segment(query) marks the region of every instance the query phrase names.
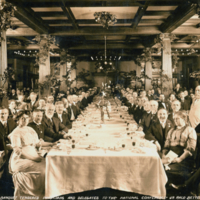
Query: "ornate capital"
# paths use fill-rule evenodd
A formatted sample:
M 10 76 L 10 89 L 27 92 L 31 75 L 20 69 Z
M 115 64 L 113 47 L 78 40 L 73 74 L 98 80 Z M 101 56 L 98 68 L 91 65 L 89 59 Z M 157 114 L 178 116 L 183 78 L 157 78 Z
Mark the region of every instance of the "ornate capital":
M 175 39 L 177 38 L 175 34 L 167 33 L 161 33 L 159 36 L 160 40 L 162 41 L 166 39 L 170 39 L 171 42 Z

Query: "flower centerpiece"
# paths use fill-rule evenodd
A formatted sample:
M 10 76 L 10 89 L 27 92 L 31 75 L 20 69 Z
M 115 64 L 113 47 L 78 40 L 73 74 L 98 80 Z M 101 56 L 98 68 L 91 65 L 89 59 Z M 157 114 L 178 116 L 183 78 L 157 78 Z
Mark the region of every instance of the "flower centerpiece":
M 101 96 L 101 100 L 95 105 L 97 109 L 100 109 L 101 115 L 101 120 L 103 124 L 104 122 L 104 116 L 105 112 L 106 112 L 109 119 L 110 119 L 110 113 L 109 113 L 111 110 L 110 102 L 107 100 L 105 100 L 105 98 L 107 95 L 108 94 L 104 91 L 106 88 L 106 83 L 105 85 L 102 83 L 103 86 L 101 91 L 100 92 Z

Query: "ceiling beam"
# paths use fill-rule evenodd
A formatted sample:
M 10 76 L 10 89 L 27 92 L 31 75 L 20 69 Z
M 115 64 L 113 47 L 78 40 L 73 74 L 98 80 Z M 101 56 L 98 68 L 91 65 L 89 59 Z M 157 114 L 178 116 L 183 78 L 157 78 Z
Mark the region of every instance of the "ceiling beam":
M 132 20 L 131 28 L 136 29 L 136 28 L 138 25 L 148 6 L 149 5 L 149 1 L 146 1 L 144 6 L 140 6 L 136 14 L 135 15 L 135 16 Z M 127 35 L 129 36 L 126 36 L 125 42 L 128 43 L 131 37 L 131 35 Z
M 187 2 L 187 3 L 177 8 L 172 15 L 170 15 L 166 21 L 166 22 L 160 25 L 160 30 L 164 33 L 170 33 L 174 31 L 174 30 L 180 26 L 194 15 L 196 14 L 197 10 L 197 4 L 192 4 Z
M 61 7 L 64 13 L 71 22 L 73 27 L 76 29 L 78 29 L 79 28 L 77 22 L 76 24 L 76 20 L 70 8 L 71 7 L 66 7 L 65 5 L 65 1 L 63 0 L 61 0 Z
M 93 36 L 96 35 L 100 35 L 98 36 L 105 35 L 152 35 L 159 34 L 162 32 L 155 26 L 149 26 L 148 29 L 145 27 L 139 27 L 135 30 L 131 29 L 133 28 L 124 27 L 120 27 L 114 26 L 116 27 L 109 27 L 109 29 L 105 29 L 101 27 L 87 27 L 85 28 L 81 27 L 80 26 L 78 30 L 74 30 L 70 28 L 65 27 L 61 28 L 63 27 L 56 28 L 54 31 L 51 32 L 52 35 L 61 36 L 77 36 L 84 35 L 82 36 L 89 35 Z
M 14 13 L 15 17 L 32 29 L 41 34 L 47 34 L 49 32 L 49 28 L 48 25 L 45 24 L 41 18 L 36 15 L 32 9 L 27 7 L 25 8 L 19 3 L 15 3 L 17 4 L 13 4 L 18 7 L 17 8 Z

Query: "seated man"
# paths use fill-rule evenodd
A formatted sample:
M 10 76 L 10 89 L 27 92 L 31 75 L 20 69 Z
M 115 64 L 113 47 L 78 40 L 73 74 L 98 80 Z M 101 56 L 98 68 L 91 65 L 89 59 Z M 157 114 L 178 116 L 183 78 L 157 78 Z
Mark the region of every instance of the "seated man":
M 45 115 L 43 117 L 42 122 L 45 126 L 45 127 L 50 129 L 50 130 L 56 134 L 60 134 L 64 135 L 68 132 L 68 128 L 64 125 L 62 124 L 58 118 L 54 117 L 55 106 L 52 104 L 47 104 L 46 107 L 45 111 Z
M 180 92 L 179 97 L 180 95 L 181 109 L 179 110 L 185 110 L 186 111 L 190 110 L 191 102 L 190 101 L 185 99 L 185 95 L 183 90 L 181 91 Z
M 158 110 L 162 108 L 165 108 L 169 113 L 170 108 L 170 104 L 166 101 L 165 100 L 165 95 L 164 94 L 160 94 L 159 99 L 158 106 Z
M 38 108 L 36 109 L 45 110 L 46 106 L 46 102 L 45 99 L 41 98 L 40 100 L 39 98 L 38 104 Z
M 175 113 L 179 111 L 181 107 L 181 104 L 179 100 L 174 100 L 171 105 L 172 109 L 172 114 L 171 112 L 168 116 L 168 118 L 173 124 L 175 127 L 174 117 Z
M 68 95 L 67 99 L 69 103 L 67 109 L 67 113 L 68 111 L 69 118 L 71 122 L 73 121 L 77 118 L 78 114 L 78 110 L 76 106 L 74 105 L 72 96 L 70 95 Z
M 35 109 L 33 112 L 33 121 L 27 125 L 31 127 L 37 132 L 39 139 L 42 139 L 47 142 L 54 142 L 62 138 L 66 139 L 67 138 L 70 136 L 67 134 L 58 134 L 51 130 L 46 126 L 42 123 L 43 115 L 43 111 L 38 109 Z
M 168 115 L 167 110 L 163 108 L 159 110 L 158 109 L 157 117 L 158 115 L 158 120 L 153 122 L 150 126 L 145 135 L 145 139 L 149 140 L 151 141 L 152 139 L 155 143 L 159 152 L 163 149 L 165 141 L 167 137 L 167 135 L 170 129 L 174 127 L 173 126 L 172 122 L 167 119 Z
M 32 111 L 38 107 L 38 101 L 36 100 L 37 98 L 37 94 L 33 92 L 31 92 L 30 95 L 30 103 L 26 104 L 28 105 L 28 110 L 31 110 Z
M 82 104 L 84 107 L 84 108 L 88 106 L 88 101 L 87 100 L 86 93 L 85 92 L 81 92 L 83 93 L 81 94 L 83 98 L 82 100 Z
M 70 121 L 69 116 L 65 111 L 64 113 L 64 103 L 61 101 L 59 101 L 55 103 L 56 113 L 54 113 L 54 117 L 58 118 L 62 124 L 63 124 L 69 129 L 73 128 L 72 127 L 72 125 Z
M 14 100 L 9 100 L 8 104 L 9 102 L 9 119 L 10 119 L 13 118 L 11 119 L 15 118 L 16 114 L 17 115 L 16 105 L 16 101 Z
M 142 105 L 142 99 L 143 98 L 139 97 L 137 99 L 137 105 L 134 112 L 134 118 L 137 123 L 138 124 L 139 124 L 141 119 L 142 119 L 142 116 L 144 112 L 144 109 Z
M 18 96 L 18 100 L 16 102 L 17 105 L 16 109 L 19 110 L 27 110 L 27 107 L 28 109 L 27 103 L 24 102 L 24 95 L 23 94 L 19 94 Z
M 151 116 L 152 118 L 151 113 L 150 107 L 150 103 L 149 101 L 145 103 L 144 108 L 145 112 L 142 117 L 141 122 L 140 121 L 138 131 L 143 131 L 145 134 L 148 129 L 152 121 Z
M 49 95 L 47 98 L 47 103 L 51 104 L 55 104 L 54 103 L 55 100 L 53 95 Z
M 0 151 L 5 151 L 6 158 L 9 158 L 9 154 L 10 146 L 8 146 L 6 145 L 11 143 L 10 142 L 7 136 L 15 129 L 17 125 L 13 119 L 8 119 L 8 109 L 3 107 L 1 108 L 0 109 Z

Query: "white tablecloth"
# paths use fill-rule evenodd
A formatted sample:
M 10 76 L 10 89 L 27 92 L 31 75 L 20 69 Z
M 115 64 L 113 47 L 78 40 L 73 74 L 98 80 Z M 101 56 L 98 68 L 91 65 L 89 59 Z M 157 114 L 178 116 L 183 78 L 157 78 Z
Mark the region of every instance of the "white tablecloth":
M 82 145 L 72 150 L 70 154 L 65 151 L 56 149 L 52 149 L 46 158 L 46 187 L 45 196 L 50 198 L 66 194 L 86 191 L 106 187 L 129 192 L 133 192 L 145 195 L 148 195 L 159 198 L 165 197 L 166 193 L 165 186 L 167 179 L 162 163 L 156 151 L 155 150 L 143 147 L 143 149 L 146 153 L 142 154 L 133 153 L 129 148 L 132 142 L 129 136 L 119 137 L 119 133 L 124 132 L 127 126 L 124 124 L 124 120 L 120 120 L 118 115 L 117 119 L 106 122 L 100 129 L 88 129 L 89 136 L 82 139 Z M 89 144 L 92 142 L 110 144 L 118 142 L 126 143 L 126 149 L 119 151 L 114 151 L 101 149 L 95 150 L 86 150 L 84 145 Z M 112 115 L 115 119 L 114 115 Z

